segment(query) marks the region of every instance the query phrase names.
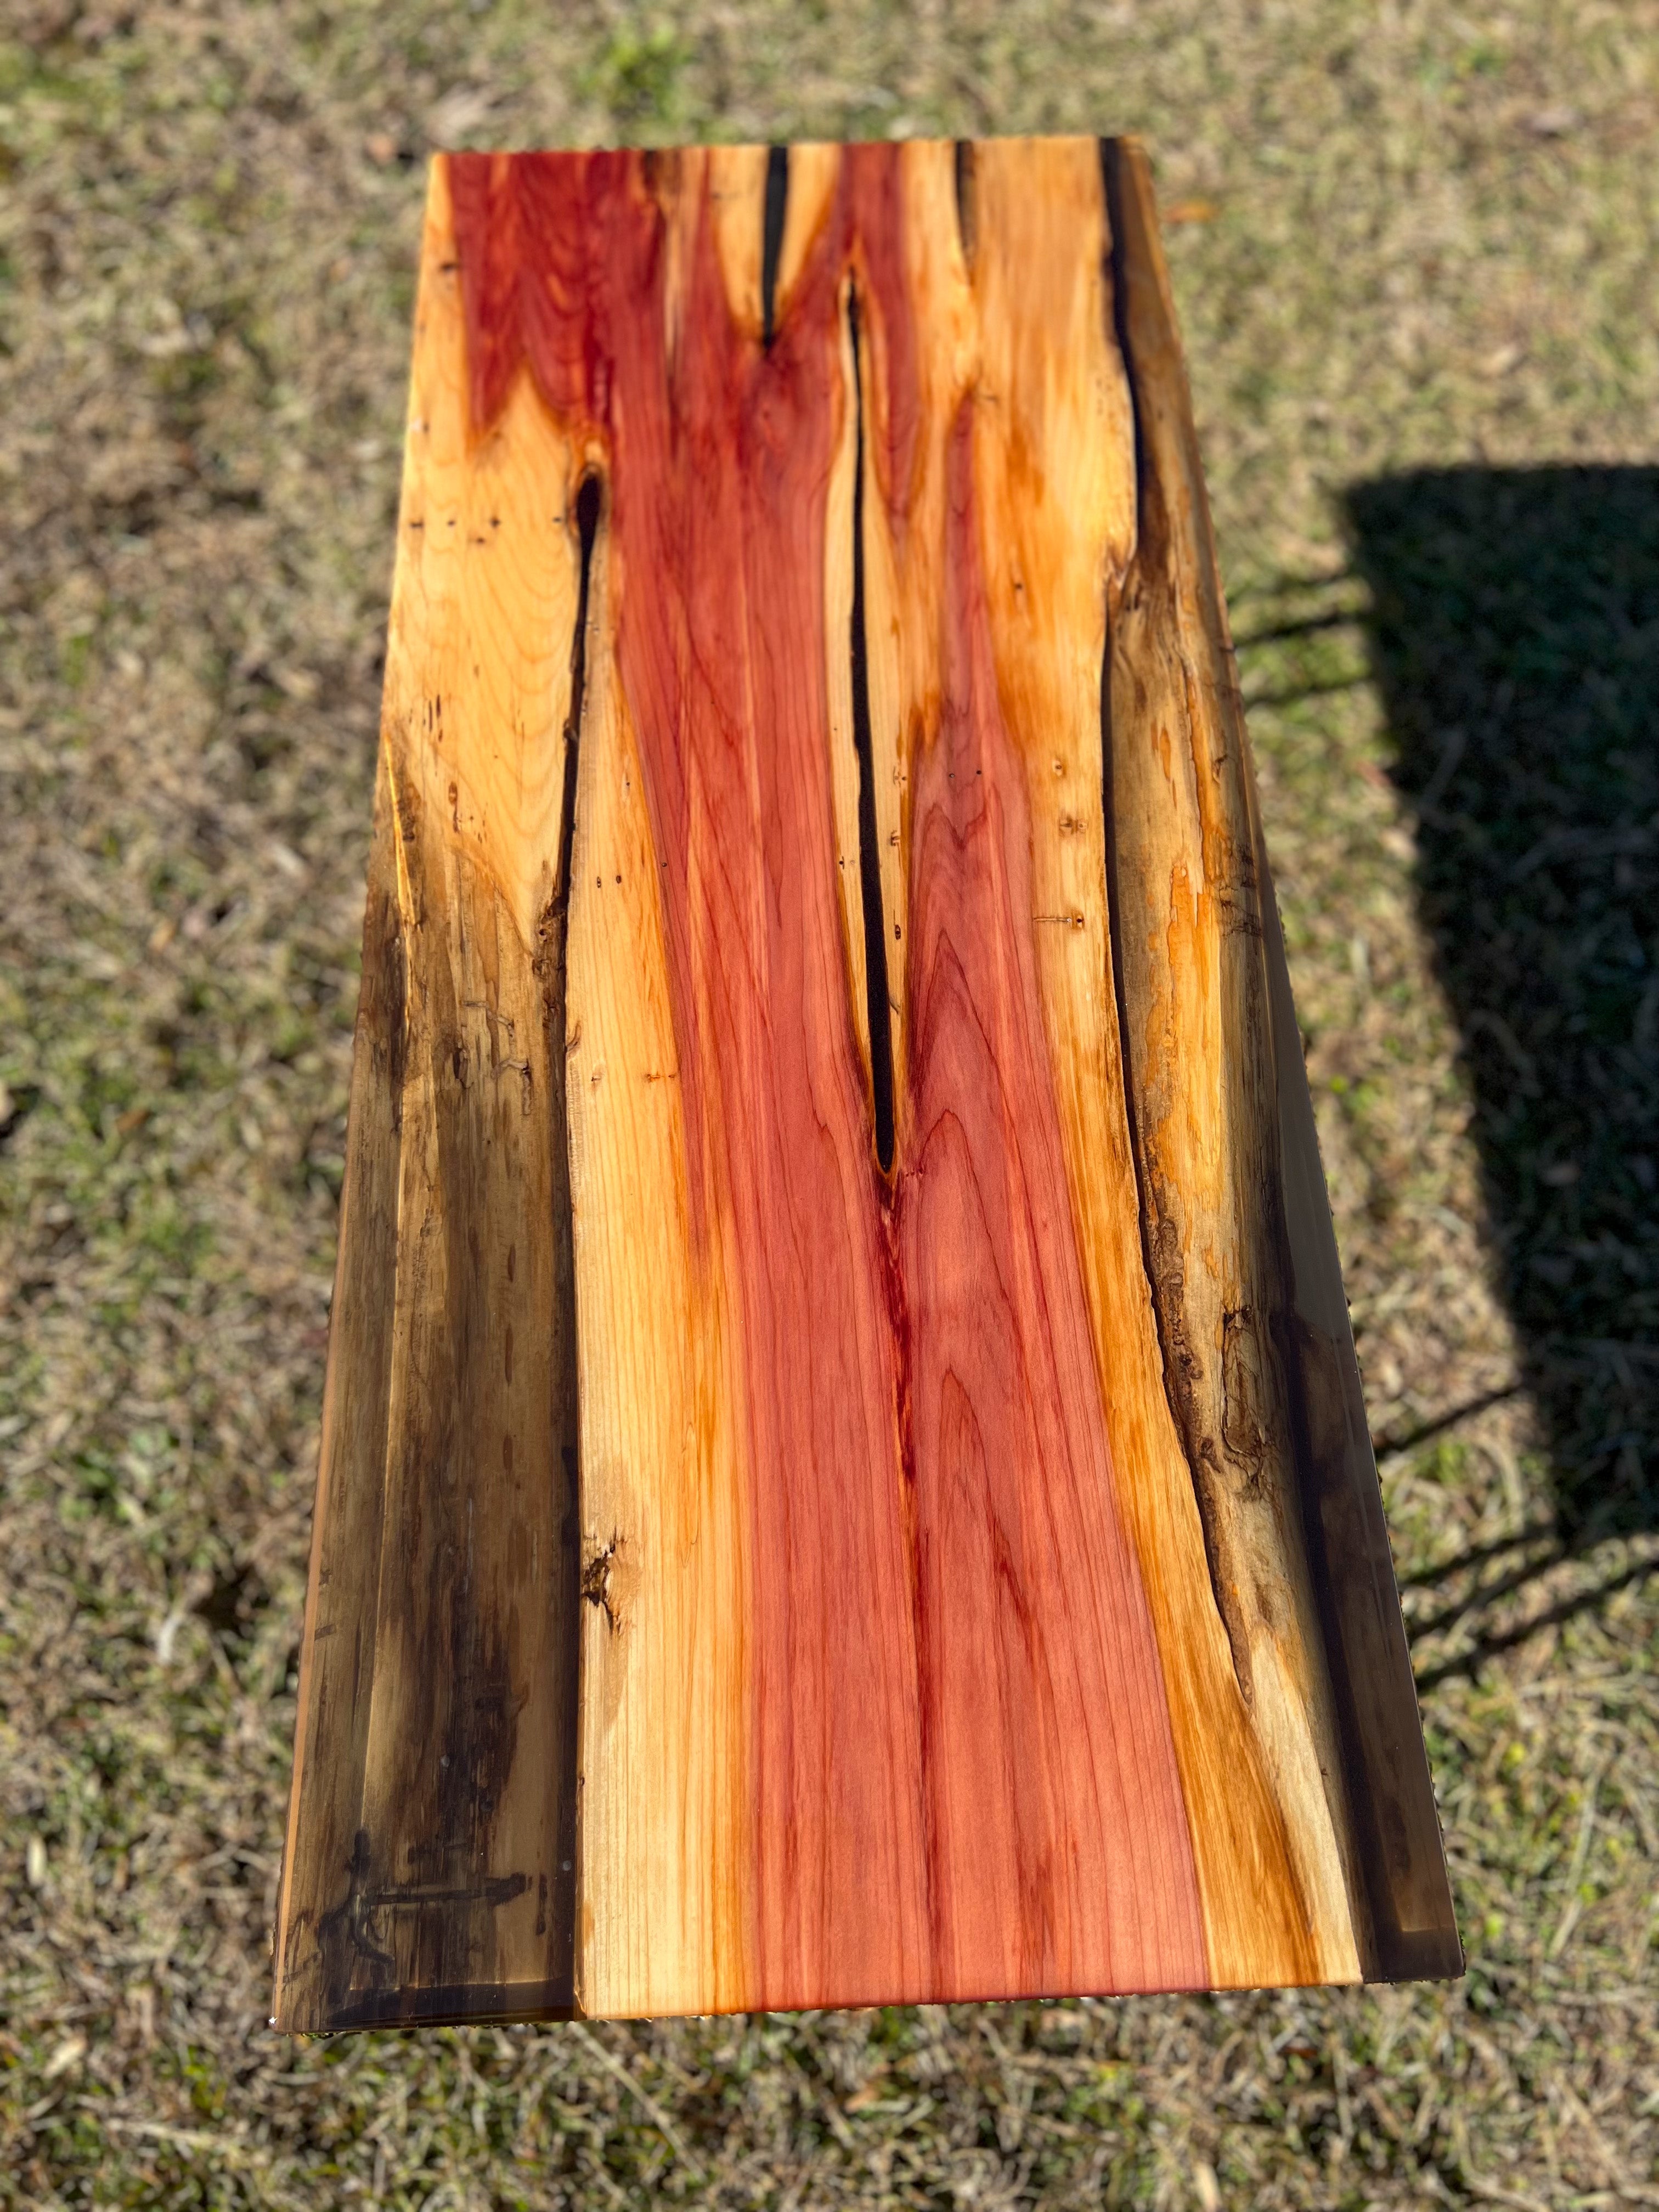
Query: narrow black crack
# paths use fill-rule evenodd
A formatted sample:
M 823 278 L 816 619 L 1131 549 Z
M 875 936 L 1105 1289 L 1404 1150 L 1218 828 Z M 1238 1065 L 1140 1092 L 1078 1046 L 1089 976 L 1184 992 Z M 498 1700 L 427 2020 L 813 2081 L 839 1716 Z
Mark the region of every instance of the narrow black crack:
M 1156 1318 L 1168 1394 L 1185 1449 L 1185 1426 L 1173 1397 L 1165 1303 L 1158 1295 L 1158 1273 L 1154 1264 L 1143 1152 L 1136 1103 L 1131 1036 L 1123 965 L 1125 936 L 1118 869 L 1118 843 L 1113 787 L 1114 735 L 1111 684 L 1118 606 L 1118 592 L 1109 586 L 1100 691 L 1103 807 L 1109 946 L 1126 1115 L 1136 1182 L 1142 1257 Z M 1121 196 L 1114 143 L 1103 137 L 1098 143 L 1109 231 L 1106 275 L 1112 306 L 1115 337 L 1125 371 L 1136 459 L 1138 562 L 1139 527 L 1144 513 L 1142 479 L 1145 459 L 1123 290 Z
M 977 245 L 975 150 L 973 141 L 958 139 L 954 147 L 954 190 L 959 234 L 963 256 L 970 274 L 973 270 Z
M 775 334 L 775 290 L 786 217 L 788 182 L 788 150 L 786 145 L 774 145 L 769 149 L 764 199 L 761 288 L 763 344 L 769 349 Z
M 581 550 L 577 611 L 572 643 L 570 702 L 563 731 L 564 767 L 553 911 L 557 932 L 554 953 L 559 1001 L 563 1002 L 566 925 L 569 903 L 574 825 L 578 753 L 585 701 L 586 651 L 592 556 L 603 501 L 600 479 L 592 472 L 584 477 L 578 489 L 575 513 Z
M 1120 148 L 1115 140 L 1103 137 L 1097 143 L 1109 234 L 1104 270 L 1111 301 L 1115 336 L 1125 370 L 1134 439 L 1137 501 L 1137 546 L 1149 466 L 1141 424 L 1128 327 L 1123 244 L 1123 216 Z
M 563 775 L 554 890 L 541 926 L 538 957 L 552 1053 L 550 1094 L 556 1309 L 562 1316 L 554 1416 L 562 1419 L 562 1511 L 559 1522 L 562 1681 L 562 1744 L 556 1872 L 550 1876 L 551 1901 L 540 1906 L 538 1917 L 552 1923 L 550 1994 L 559 2004 L 570 2002 L 574 1990 L 578 1799 L 580 1792 L 578 1738 L 580 1480 L 573 1214 L 564 1079 L 568 1059 L 568 939 L 572 888 L 580 747 L 586 707 L 586 654 L 594 551 L 605 501 L 602 479 L 591 471 L 578 484 L 574 511 L 580 548 L 578 598 L 570 653 L 570 693 L 563 733 Z
M 886 941 L 883 912 L 865 613 L 864 527 L 865 439 L 857 289 L 848 284 L 848 319 L 853 367 L 856 435 L 853 514 L 853 592 L 849 641 L 854 734 L 860 765 L 859 823 L 860 881 L 865 937 L 866 1001 L 876 1150 L 882 1174 L 890 1173 L 894 1153 L 894 1089 Z

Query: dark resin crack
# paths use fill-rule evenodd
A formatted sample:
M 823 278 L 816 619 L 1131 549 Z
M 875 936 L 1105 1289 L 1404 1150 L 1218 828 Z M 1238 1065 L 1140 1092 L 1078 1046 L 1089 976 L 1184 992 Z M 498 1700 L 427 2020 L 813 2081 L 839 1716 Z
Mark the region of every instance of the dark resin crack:
M 890 1172 L 894 1154 L 894 1097 L 890 1015 L 876 806 L 865 610 L 864 513 L 866 449 L 860 316 L 856 289 L 848 284 L 848 325 L 853 368 L 856 432 L 853 518 L 853 592 L 849 641 L 854 737 L 860 763 L 859 823 L 860 882 L 865 937 L 866 1002 L 876 1153 L 884 1176 Z
M 763 345 L 769 349 L 775 337 L 776 284 L 787 211 L 788 181 L 788 149 L 777 144 L 769 149 L 764 193 L 761 288 Z

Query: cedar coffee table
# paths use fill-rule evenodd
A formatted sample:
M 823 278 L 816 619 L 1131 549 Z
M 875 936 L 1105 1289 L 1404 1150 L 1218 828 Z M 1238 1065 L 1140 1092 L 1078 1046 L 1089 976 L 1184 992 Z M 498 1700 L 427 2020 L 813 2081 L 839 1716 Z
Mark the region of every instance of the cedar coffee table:
M 1084 140 L 440 158 L 426 217 L 291 1814 L 276 1927 L 276 2022 L 284 2028 L 853 2004 L 1454 1974 L 1461 1960 L 1281 944 L 1147 163 L 1133 143 Z

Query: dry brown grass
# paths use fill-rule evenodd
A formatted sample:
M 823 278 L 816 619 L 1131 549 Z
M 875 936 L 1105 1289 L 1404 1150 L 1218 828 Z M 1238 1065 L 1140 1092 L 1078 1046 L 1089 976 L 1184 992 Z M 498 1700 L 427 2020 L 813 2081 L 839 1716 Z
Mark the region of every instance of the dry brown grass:
M 1557 638 L 1562 744 L 1629 722 L 1626 840 L 1468 927 L 1528 957 L 1565 1026 L 1512 1039 L 1542 1067 L 1517 1121 L 1456 951 L 1459 863 L 1433 809 L 1413 809 L 1462 648 L 1455 624 L 1415 672 L 1383 598 L 1415 558 L 1409 516 L 1384 528 L 1349 489 L 1412 467 L 1659 460 L 1659 19 L 1652 1 L 796 8 L 749 0 L 647 15 L 16 0 L 0 11 L 0 2200 L 10 2205 L 642 2203 L 1520 2205 L 1656 2202 L 1655 575 L 1645 603 Z M 1386 1463 L 1389 1504 L 1470 1958 L 1456 1988 L 509 2032 L 287 2044 L 264 2027 L 341 1150 L 421 158 L 433 142 L 1139 128 L 1188 218 L 1170 234 L 1302 1011 L 1375 1426 L 1400 1439 L 1492 1392 L 1509 1392 Z M 1437 811 L 1473 820 L 1495 786 L 1449 790 Z M 1467 667 L 1499 699 L 1491 640 Z

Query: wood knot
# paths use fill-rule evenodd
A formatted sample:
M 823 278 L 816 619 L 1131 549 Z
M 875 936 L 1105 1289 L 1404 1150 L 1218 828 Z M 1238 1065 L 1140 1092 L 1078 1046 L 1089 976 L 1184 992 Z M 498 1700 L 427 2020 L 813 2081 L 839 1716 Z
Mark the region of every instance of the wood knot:
M 580 1593 L 585 1601 L 603 1611 L 613 1632 L 621 1633 L 625 1627 L 633 1596 L 638 1584 L 638 1568 L 628 1553 L 625 1538 L 618 1532 L 604 1546 L 592 1552 L 585 1561 L 580 1580 Z

